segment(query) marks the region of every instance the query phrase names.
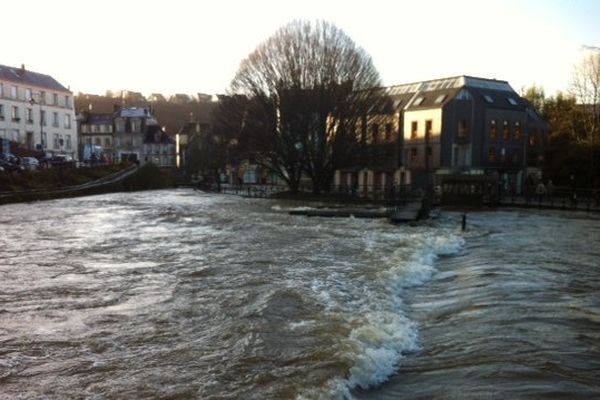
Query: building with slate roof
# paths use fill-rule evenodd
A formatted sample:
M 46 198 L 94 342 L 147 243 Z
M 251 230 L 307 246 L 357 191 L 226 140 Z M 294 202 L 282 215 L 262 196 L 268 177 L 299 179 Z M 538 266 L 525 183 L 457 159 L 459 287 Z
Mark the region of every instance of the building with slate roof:
M 50 76 L 27 70 L 24 65 L 18 68 L 0 65 L 0 138 L 11 141 L 21 147 L 31 150 L 43 151 L 47 156 L 62 154 L 77 158 L 78 145 L 72 92 Z
M 383 115 L 366 117 L 362 128 L 366 135 L 364 157 L 358 165 L 336 172 L 335 185 L 350 186 L 358 189 L 373 190 L 397 184 L 411 184 L 413 188 L 424 188 L 432 175 L 464 174 L 496 174 L 505 189 L 520 192 L 526 175 L 539 173 L 542 159 L 543 149 L 547 139 L 548 125 L 528 102 L 519 96 L 506 81 L 462 76 L 386 87 L 392 107 Z M 374 147 L 381 147 L 383 143 L 387 151 L 373 150 Z
M 176 157 L 175 141 L 165 133 L 159 125 L 150 108 L 146 107 L 128 108 L 118 109 L 113 116 L 114 120 L 114 158 L 121 161 L 129 160 L 143 164 L 147 162 L 152 162 L 161 167 L 165 167 L 172 168 L 176 166 Z
M 113 114 L 100 113 L 82 112 L 77 115 L 79 139 L 80 144 L 79 155 L 79 160 L 84 160 L 84 145 L 100 146 L 107 162 L 112 163 L 114 159 L 114 149 L 113 145 L 114 141 L 113 134 L 114 130 L 113 123 Z

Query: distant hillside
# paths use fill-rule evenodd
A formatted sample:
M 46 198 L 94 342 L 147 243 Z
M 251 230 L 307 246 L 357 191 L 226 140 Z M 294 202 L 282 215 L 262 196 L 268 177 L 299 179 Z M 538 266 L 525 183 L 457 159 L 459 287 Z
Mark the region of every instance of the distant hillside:
M 181 95 L 172 96 L 169 100 L 165 100 L 163 96 L 155 95 L 158 100 L 154 101 L 149 100 L 138 94 L 135 96 L 114 97 L 90 94 L 78 93 L 75 97 L 75 108 L 76 112 L 85 111 L 90 111 L 94 113 L 110 113 L 115 110 L 115 106 L 132 107 L 140 107 L 144 106 L 152 108 L 160 125 L 165 127 L 168 134 L 173 135 L 177 133 L 184 124 L 191 121 L 195 121 L 203 123 L 212 124 L 212 113 L 217 103 L 210 101 L 209 96 L 199 95 L 200 100 Z

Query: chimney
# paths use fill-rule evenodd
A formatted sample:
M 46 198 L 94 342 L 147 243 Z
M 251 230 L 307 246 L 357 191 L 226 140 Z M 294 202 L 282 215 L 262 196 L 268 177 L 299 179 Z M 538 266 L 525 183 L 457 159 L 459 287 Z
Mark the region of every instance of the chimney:
M 19 71 L 18 72 L 18 73 L 20 76 L 24 76 L 25 72 L 26 72 L 25 65 L 23 64 L 21 64 L 21 67 Z

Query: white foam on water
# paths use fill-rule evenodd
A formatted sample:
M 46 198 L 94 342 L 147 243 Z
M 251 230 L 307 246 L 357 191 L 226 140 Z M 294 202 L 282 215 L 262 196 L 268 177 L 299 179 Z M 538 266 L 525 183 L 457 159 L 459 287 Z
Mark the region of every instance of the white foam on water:
M 415 324 L 400 313 L 394 312 L 383 312 L 372 312 L 365 315 L 365 323 L 351 332 L 350 339 L 357 352 L 353 355 L 354 364 L 350 369 L 346 383 L 349 388 L 361 387 L 367 388 L 383 383 L 395 371 L 403 353 L 418 350 L 417 331 Z
M 291 207 L 283 207 L 279 205 L 275 205 L 271 206 L 271 210 L 274 211 L 281 211 L 285 212 L 294 211 L 306 211 L 313 210 L 316 208 L 312 207 L 305 206 Z
M 367 389 L 381 384 L 388 380 L 397 370 L 403 357 L 408 353 L 419 350 L 418 330 L 416 324 L 405 316 L 403 310 L 402 291 L 414 286 L 421 285 L 430 279 L 436 271 L 434 265 L 436 259 L 440 256 L 454 254 L 460 251 L 465 239 L 453 233 L 436 230 L 400 236 L 389 244 L 397 247 L 387 256 L 382 258 L 381 270 L 376 274 L 375 283 L 358 303 L 353 303 L 353 310 L 339 303 L 335 308 L 342 309 L 350 325 L 354 327 L 343 345 L 342 358 L 349 361 L 351 366 L 345 378 L 331 379 L 323 388 L 310 390 L 297 397 L 301 399 L 352 399 L 351 390 L 358 388 Z M 331 304 L 334 300 L 320 285 L 313 285 L 321 300 L 331 308 Z M 366 243 L 367 251 L 379 250 L 374 244 L 375 240 L 367 234 Z

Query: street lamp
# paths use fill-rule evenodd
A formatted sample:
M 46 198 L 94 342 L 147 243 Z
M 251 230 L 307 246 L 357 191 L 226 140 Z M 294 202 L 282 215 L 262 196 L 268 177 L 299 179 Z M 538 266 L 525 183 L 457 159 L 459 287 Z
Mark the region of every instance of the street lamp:
M 43 122 L 42 101 L 42 95 L 41 93 L 37 93 L 40 97 L 39 103 L 38 103 L 40 107 L 40 147 L 42 151 L 44 150 L 43 129 Z M 29 100 L 30 105 L 33 107 L 33 106 L 36 102 L 32 93 L 32 97 Z

